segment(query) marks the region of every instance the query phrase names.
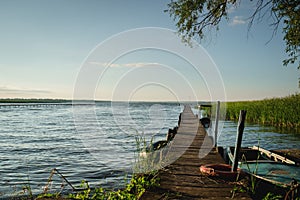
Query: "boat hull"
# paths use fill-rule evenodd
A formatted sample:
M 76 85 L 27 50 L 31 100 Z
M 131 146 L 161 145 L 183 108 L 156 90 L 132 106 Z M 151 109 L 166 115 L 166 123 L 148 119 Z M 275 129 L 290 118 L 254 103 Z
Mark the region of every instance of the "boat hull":
M 295 180 L 300 183 L 300 168 L 294 164 L 294 162 L 283 157 L 275 155 L 275 154 L 261 148 L 255 147 L 250 148 L 242 148 L 242 149 L 239 155 L 239 166 L 244 172 L 249 174 L 257 178 L 277 185 L 283 187 L 290 187 L 292 182 Z M 233 155 L 234 150 L 231 146 L 231 148 L 227 148 L 227 152 L 229 160 L 232 164 L 234 156 Z M 271 159 L 275 157 L 276 161 Z

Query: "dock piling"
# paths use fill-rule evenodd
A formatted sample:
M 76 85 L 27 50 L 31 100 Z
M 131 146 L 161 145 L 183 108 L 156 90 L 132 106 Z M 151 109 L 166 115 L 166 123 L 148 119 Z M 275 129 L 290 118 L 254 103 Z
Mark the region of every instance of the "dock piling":
M 234 154 L 234 159 L 232 167 L 232 171 L 237 171 L 239 156 L 240 151 L 241 147 L 242 139 L 244 128 L 245 119 L 246 115 L 246 111 L 244 110 L 240 110 L 239 120 L 238 122 L 237 135 L 235 147 Z
M 220 113 L 220 101 L 217 101 L 216 115 L 215 130 L 215 137 L 214 139 L 215 147 L 217 147 L 218 133 L 218 125 Z

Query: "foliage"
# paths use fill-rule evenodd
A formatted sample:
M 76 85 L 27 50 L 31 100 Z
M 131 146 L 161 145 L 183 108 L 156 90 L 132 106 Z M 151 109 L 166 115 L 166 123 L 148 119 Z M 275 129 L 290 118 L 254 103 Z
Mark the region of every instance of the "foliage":
M 60 193 L 46 193 L 38 195 L 37 199 L 43 199 L 47 198 L 56 199 L 64 199 L 87 200 L 107 200 L 105 199 L 114 200 L 118 200 L 122 199 L 127 200 L 134 200 L 139 199 L 148 188 L 154 187 L 159 185 L 158 183 L 159 179 L 156 176 L 156 174 L 145 174 L 141 175 L 134 175 L 131 180 L 124 189 L 114 190 L 106 189 L 102 187 L 92 188 L 91 189 L 87 181 L 82 181 L 81 185 L 75 190 L 78 192 L 68 194 L 66 197 Z
M 248 190 L 253 196 L 256 192 L 257 186 L 257 181 L 256 177 L 251 175 L 250 178 L 250 183 L 248 183 Z M 251 171 L 250 168 L 249 163 L 248 165 L 247 160 L 244 154 L 242 157 L 242 162 L 243 160 L 242 164 L 246 164 L 246 166 L 249 172 L 251 172 L 253 174 L 257 174 L 258 166 L 259 155 L 260 156 L 258 153 L 256 160 L 256 163 L 254 171 Z
M 83 200 L 92 199 L 90 200 L 99 199 L 108 199 L 112 200 L 117 199 L 131 199 L 129 200 L 139 199 L 146 190 L 147 189 L 158 185 L 158 180 L 155 174 L 150 174 L 148 175 L 135 175 L 131 180 L 129 184 L 123 189 L 115 190 L 117 191 L 111 190 L 107 190 L 101 187 L 93 189 L 90 188 L 88 182 L 84 181 L 82 183 L 80 186 L 81 190 L 78 192 L 74 194 L 69 194 L 69 198 L 74 199 Z
M 215 27 L 217 30 L 219 24 L 223 17 L 228 18 L 228 9 L 229 5 L 233 5 L 237 4 L 237 0 L 225 0 L 227 1 L 221 0 L 175 0 L 168 4 L 168 11 L 171 17 L 173 17 L 175 21 L 177 20 L 176 26 L 177 26 L 179 32 L 183 34 L 184 40 L 185 38 L 187 42 L 191 37 L 198 36 L 201 40 L 204 36 L 204 31 L 207 27 L 209 29 Z
M 254 101 L 229 102 L 227 102 L 226 118 L 229 120 L 238 120 L 240 110 L 247 110 L 247 116 L 246 120 L 247 122 L 264 124 L 269 125 L 280 127 L 288 127 L 298 129 L 300 126 L 300 103 L 299 105 L 300 99 L 300 94 L 295 94 L 287 97 L 281 98 L 277 98 Z
M 205 30 L 219 29 L 219 25 L 223 18 L 230 20 L 228 15 L 232 7 L 238 8 L 241 2 L 237 0 L 171 0 L 166 11 L 169 12 L 170 16 L 176 21 L 176 25 L 179 33 L 181 33 L 184 41 L 188 42 L 192 37 L 196 36 L 202 39 L 205 35 Z M 274 21 L 270 24 L 274 29 L 273 35 L 275 34 L 278 28 L 279 24 L 283 23 L 284 40 L 286 44 L 286 52 L 288 56 L 283 62 L 284 65 L 292 64 L 295 63 L 300 55 L 300 0 L 256 0 L 255 8 L 252 15 L 249 18 L 249 27 L 250 29 L 255 19 L 259 22 L 264 18 L 272 19 Z M 297 68 L 300 69 L 300 60 Z
M 59 198 L 61 194 L 59 193 L 44 193 L 46 194 L 42 193 L 44 194 L 40 194 L 36 197 L 38 198 L 35 198 L 36 200 L 41 199 L 47 198 L 48 199 L 59 199 Z
M 282 1 L 276 0 L 278 1 L 273 1 L 274 7 L 273 5 L 272 12 L 276 13 L 277 19 L 281 21 L 283 20 L 284 26 L 283 31 L 285 35 L 284 34 L 284 39 L 286 43 L 286 53 L 288 53 L 289 58 L 285 60 L 284 61 L 284 65 L 291 63 L 293 64 L 298 58 L 299 57 L 300 49 L 300 4 L 299 0 Z M 300 69 L 300 63 L 299 61 L 298 69 Z
M 264 200 L 278 200 L 284 198 L 280 195 L 277 195 L 272 193 L 268 193 L 263 199 Z
M 27 194 L 28 198 L 29 199 L 33 199 L 33 195 L 31 187 L 29 183 L 25 185 L 24 185 L 22 189 L 23 189 L 22 195 L 23 194 Z
M 168 160 L 167 158 L 163 156 L 162 150 L 159 150 L 159 148 L 164 146 L 168 144 L 168 142 L 166 141 L 159 144 L 158 146 L 154 147 L 154 142 L 153 144 L 154 137 L 152 136 L 148 145 L 147 144 L 146 138 L 144 134 L 142 134 L 136 133 L 135 139 L 136 141 L 136 149 L 134 159 L 135 157 L 135 162 L 133 168 L 133 172 L 136 173 L 146 173 L 155 171 L 161 169 Z

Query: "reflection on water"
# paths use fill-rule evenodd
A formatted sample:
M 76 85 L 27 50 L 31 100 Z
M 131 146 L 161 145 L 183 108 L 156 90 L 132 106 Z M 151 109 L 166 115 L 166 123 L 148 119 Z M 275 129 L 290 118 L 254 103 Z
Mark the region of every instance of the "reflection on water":
M 266 149 L 288 149 L 295 148 L 300 149 L 300 134 L 295 133 L 291 132 L 289 133 L 285 133 L 279 132 L 277 128 L 272 127 L 262 126 L 255 124 L 245 124 L 245 127 L 243 137 L 242 146 L 246 147 L 256 145 L 256 146 L 260 145 L 262 147 Z M 221 134 L 218 139 L 218 146 L 234 146 L 237 132 L 237 123 L 229 121 L 224 122 L 224 128 Z

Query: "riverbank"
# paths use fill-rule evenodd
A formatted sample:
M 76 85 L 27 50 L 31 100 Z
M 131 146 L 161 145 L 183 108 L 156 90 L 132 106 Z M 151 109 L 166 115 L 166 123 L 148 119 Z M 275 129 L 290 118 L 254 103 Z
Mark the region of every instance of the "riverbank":
M 275 98 L 262 100 L 252 101 L 227 102 L 226 119 L 235 121 L 238 120 L 239 112 L 241 110 L 247 110 L 247 114 L 246 121 L 250 123 L 255 123 L 274 126 L 277 127 L 296 129 L 299 133 L 300 125 L 300 108 L 299 104 L 300 100 L 300 94 L 294 94 L 289 96 L 281 98 Z

